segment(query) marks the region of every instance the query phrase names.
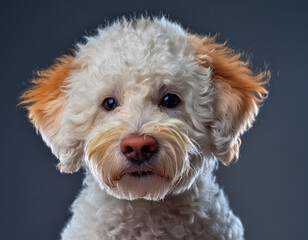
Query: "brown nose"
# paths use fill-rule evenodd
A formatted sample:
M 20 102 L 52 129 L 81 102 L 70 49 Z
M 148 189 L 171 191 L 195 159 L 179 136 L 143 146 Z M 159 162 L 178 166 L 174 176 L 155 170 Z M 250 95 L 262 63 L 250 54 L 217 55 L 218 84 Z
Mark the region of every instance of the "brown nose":
M 120 145 L 121 152 L 131 161 L 135 163 L 140 164 L 149 159 L 157 149 L 158 148 L 157 143 L 154 137 L 146 135 L 142 135 L 136 136 L 137 135 L 133 135 L 127 137 L 123 139 Z

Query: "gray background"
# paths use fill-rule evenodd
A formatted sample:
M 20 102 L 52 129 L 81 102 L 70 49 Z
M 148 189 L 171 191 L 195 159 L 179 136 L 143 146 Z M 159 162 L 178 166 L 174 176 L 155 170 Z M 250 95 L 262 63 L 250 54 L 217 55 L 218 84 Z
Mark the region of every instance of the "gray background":
M 35 71 L 51 65 L 55 58 L 66 52 L 86 35 L 93 34 L 98 26 L 125 14 L 144 13 L 146 9 L 149 14 L 167 13 L 171 19 L 181 22 L 184 27 L 199 33 L 220 33 L 219 41 L 228 40 L 230 46 L 243 51 L 251 55 L 256 70 L 267 64 L 272 73 L 272 79 L 269 86 L 270 94 L 263 107 L 253 128 L 244 135 L 239 162 L 228 168 L 221 166 L 217 173 L 219 182 L 229 197 L 231 206 L 236 214 L 240 216 L 245 226 L 247 239 L 252 240 L 284 240 L 290 239 L 303 240 L 308 239 L 307 230 L 308 217 L 307 210 L 307 172 L 308 168 L 307 149 L 307 117 L 308 103 L 306 94 L 308 86 L 307 45 L 308 4 L 300 1 L 204 1 L 126 1 L 96 1 L 92 0 L 58 1 L 1 1 L 0 2 L 0 57 L 1 97 L 0 180 L 0 240 L 57 239 L 62 227 L 69 217 L 69 207 L 82 185 L 82 172 L 71 175 L 60 174 L 54 166 L 58 163 L 25 117 L 26 113 L 23 109 L 16 107 L 18 97 Z

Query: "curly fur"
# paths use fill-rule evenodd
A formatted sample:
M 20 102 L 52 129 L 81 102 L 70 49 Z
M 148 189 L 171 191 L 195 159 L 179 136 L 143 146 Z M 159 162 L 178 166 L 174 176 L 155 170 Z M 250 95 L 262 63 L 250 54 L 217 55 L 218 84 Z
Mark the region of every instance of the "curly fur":
M 213 172 L 219 160 L 226 165 L 238 157 L 241 135 L 252 126 L 259 107 L 267 92 L 264 87 L 270 75 L 267 71 L 255 75 L 249 68 L 249 62 L 242 60 L 242 56 L 223 44 L 215 42 L 215 37 L 193 35 L 184 30 L 181 26 L 162 18 L 147 19 L 142 18 L 137 20 L 121 20 L 99 30 L 96 36 L 88 37 L 86 44 L 79 44 L 74 55 L 61 57 L 53 67 L 39 73 L 37 78 L 33 80 L 33 86 L 22 95 L 22 100 L 29 112 L 29 117 L 47 144 L 60 161 L 58 167 L 61 172 L 72 173 L 83 167 L 86 173 L 83 189 L 72 206 L 73 216 L 62 233 L 62 239 L 98 239 L 243 239 L 243 227 L 238 217 L 234 215 L 223 192 L 215 182 Z M 137 166 L 128 161 L 119 148 L 122 139 L 131 135 L 149 135 L 158 141 L 158 150 L 152 158 L 141 166 Z M 180 99 L 179 105 L 173 108 L 166 108 L 160 104 L 161 100 L 167 93 L 176 94 Z M 101 106 L 104 99 L 112 97 L 118 101 L 118 107 L 112 111 L 107 111 Z M 129 175 L 134 171 L 152 171 L 152 175 L 138 178 Z

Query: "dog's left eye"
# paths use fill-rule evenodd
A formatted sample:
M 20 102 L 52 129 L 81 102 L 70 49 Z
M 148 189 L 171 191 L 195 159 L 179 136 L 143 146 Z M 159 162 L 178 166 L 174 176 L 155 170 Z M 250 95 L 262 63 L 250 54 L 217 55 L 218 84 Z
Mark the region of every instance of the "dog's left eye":
M 118 107 L 118 105 L 117 101 L 113 98 L 106 98 L 103 102 L 102 106 L 108 111 L 112 111 L 113 110 L 117 107 Z
M 180 99 L 177 95 L 169 93 L 170 94 L 166 94 L 162 99 L 160 103 L 161 106 L 169 108 L 172 108 L 176 106 L 180 103 Z

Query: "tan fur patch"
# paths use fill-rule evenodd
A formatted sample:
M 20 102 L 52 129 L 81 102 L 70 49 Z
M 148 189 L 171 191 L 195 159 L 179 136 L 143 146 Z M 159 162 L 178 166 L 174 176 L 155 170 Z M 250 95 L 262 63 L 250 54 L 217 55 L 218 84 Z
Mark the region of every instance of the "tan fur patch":
M 264 71 L 258 74 L 254 74 L 249 68 L 250 62 L 241 60 L 243 54 L 237 53 L 233 50 L 227 47 L 225 43 L 215 43 L 215 37 L 205 37 L 203 38 L 194 36 L 189 39 L 196 48 L 197 59 L 200 64 L 212 68 L 212 72 L 214 81 L 221 81 L 230 85 L 235 93 L 240 96 L 243 100 L 259 102 L 263 100 L 267 93 L 267 91 L 264 86 L 267 84 L 270 77 L 270 71 Z
M 32 80 L 33 86 L 22 94 L 20 104 L 25 105 L 25 107 L 29 112 L 28 116 L 35 126 L 38 131 L 44 131 L 54 125 L 54 124 L 59 122 L 59 117 L 63 111 L 63 107 L 66 99 L 65 93 L 63 91 L 65 88 L 65 84 L 64 80 L 68 77 L 69 73 L 72 68 L 72 63 L 75 57 L 66 55 L 57 59 L 56 63 L 52 67 L 48 69 L 43 71 L 39 71 L 36 78 Z
M 115 182 L 119 180 L 123 175 L 124 168 L 124 164 L 120 160 L 118 156 L 116 156 L 119 141 L 124 131 L 121 127 L 117 127 L 109 130 L 105 132 L 100 133 L 92 140 L 90 142 L 86 148 L 87 160 L 86 160 L 88 164 L 98 178 L 111 188 L 115 188 Z

